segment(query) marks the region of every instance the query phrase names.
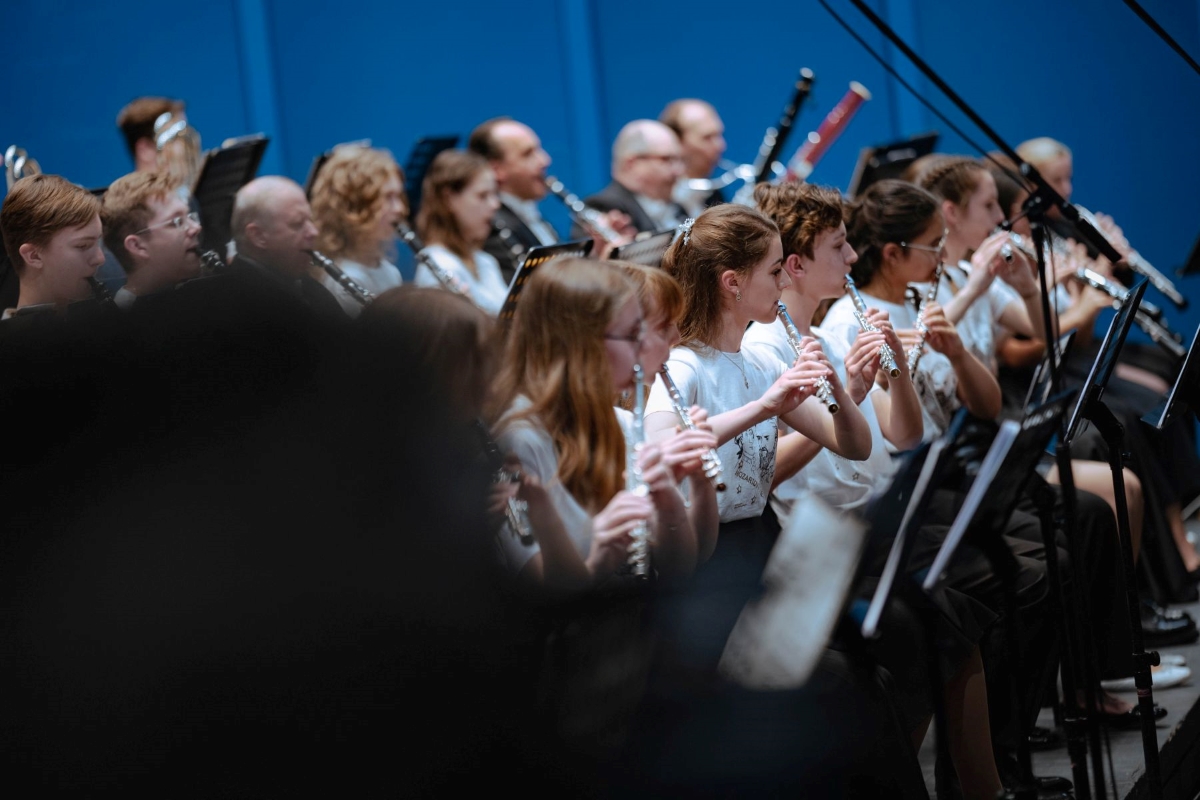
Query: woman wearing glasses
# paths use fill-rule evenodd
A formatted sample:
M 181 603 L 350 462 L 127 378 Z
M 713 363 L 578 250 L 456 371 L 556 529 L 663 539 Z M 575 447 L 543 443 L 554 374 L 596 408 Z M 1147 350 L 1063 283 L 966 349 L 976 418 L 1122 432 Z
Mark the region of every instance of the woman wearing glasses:
M 886 312 L 907 348 L 921 340 L 916 330 L 917 312 L 909 302 L 911 284 L 928 283 L 934 275 L 947 234 L 938 200 L 927 191 L 904 181 L 887 180 L 871 185 L 847 211 L 848 242 L 859 256 L 850 272 L 868 306 Z M 1001 402 L 1000 386 L 985 364 L 967 348 L 941 306 L 934 301 L 924 309 L 925 349 L 913 379 L 923 407 L 925 439 L 940 435 L 959 406 L 965 406 L 975 416 L 992 419 L 999 413 Z M 822 323 L 823 332 L 852 344 L 860 330 L 850 296 L 835 301 Z
M 697 543 L 668 463 L 677 476 L 701 469 L 701 456 L 713 443 L 710 435 L 700 432 L 681 434 L 658 446 L 645 446 L 637 460 L 649 490 L 645 495 L 625 490 L 626 429 L 614 405 L 617 396 L 634 388 L 634 365 L 640 362 L 645 327 L 635 288 L 614 265 L 579 259 L 559 259 L 538 268 L 524 288 L 508 337 L 491 404 L 497 443 L 519 459 L 522 471 L 546 489 L 555 512 L 533 520 L 535 542 L 523 542 L 506 530 L 501 533 L 502 554 L 512 571 L 534 582 L 561 588 L 585 589 L 615 574 L 626 563 L 631 530 L 648 523 L 652 531 L 651 565 L 661 575 L 686 573 L 695 566 Z
M 313 186 L 311 202 L 314 220 L 319 230 L 317 250 L 335 260 L 345 275 L 376 296 L 403 283 L 400 274 L 392 262 L 396 226 L 407 213 L 402 173 L 391 154 L 383 150 L 351 145 L 337 148 L 318 174 Z M 327 274 L 321 274 L 320 281 L 336 298 L 348 316 L 357 317 L 363 306 L 340 283 Z

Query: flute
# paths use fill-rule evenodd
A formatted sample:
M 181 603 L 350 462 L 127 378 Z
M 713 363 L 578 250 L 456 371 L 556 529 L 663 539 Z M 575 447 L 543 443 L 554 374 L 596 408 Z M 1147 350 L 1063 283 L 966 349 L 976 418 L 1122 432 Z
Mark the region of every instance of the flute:
M 638 460 L 638 455 L 644 443 L 644 373 L 640 364 L 635 364 L 633 368 L 635 381 L 633 418 L 626 450 L 627 468 L 626 473 L 627 479 L 626 490 L 644 497 L 649 493 L 649 487 L 645 481 Z M 633 575 L 644 579 L 649 574 L 651 532 L 645 521 L 641 521 L 630 533 L 630 543 L 628 551 L 628 561 Z
M 673 409 L 680 421 L 682 428 L 686 430 L 696 430 L 697 427 L 691 418 L 682 396 L 665 363 L 659 373 L 667 390 Z M 703 470 L 705 475 L 712 483 L 717 491 L 724 491 L 726 486 L 722 479 L 722 468 L 719 456 L 715 449 L 709 449 L 702 458 Z
M 801 356 L 803 349 L 800 335 L 784 303 L 777 301 L 777 313 L 784 327 L 789 343 L 797 358 Z M 823 375 L 815 383 L 815 396 L 824 403 L 831 414 L 836 414 L 841 408 L 834 397 L 832 388 L 827 379 Z
M 924 319 L 926 309 L 930 303 L 935 301 L 943 270 L 941 262 L 939 262 L 929 289 L 922 300 L 914 327 L 919 335 L 918 340 L 908 352 L 907 357 L 910 375 L 914 380 L 920 360 L 924 351 L 928 333 L 928 329 Z
M 857 289 L 856 285 L 851 276 L 846 275 L 846 288 L 855 309 L 854 316 L 858 321 L 863 332 L 875 332 L 879 329 L 871 323 L 867 315 L 867 306 Z M 901 374 L 895 360 L 895 353 L 886 342 L 880 346 L 879 353 L 880 366 L 887 371 L 890 377 L 895 378 Z

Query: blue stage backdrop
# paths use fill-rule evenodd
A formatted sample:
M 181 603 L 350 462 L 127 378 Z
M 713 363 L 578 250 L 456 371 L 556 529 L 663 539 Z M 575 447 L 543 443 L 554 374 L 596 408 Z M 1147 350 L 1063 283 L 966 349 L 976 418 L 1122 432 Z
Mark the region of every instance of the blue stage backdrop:
M 800 66 L 815 70 L 817 87 L 797 123 L 796 142 L 841 98 L 850 80 L 862 81 L 874 94 L 810 179 L 845 188 L 860 148 L 937 128 L 946 152 L 973 153 L 972 147 L 928 112 L 815 2 L 770 0 L 749 4 L 695 0 L 689 4 L 651 0 L 528 0 L 519 7 L 475 0 L 442 5 L 365 0 L 346 5 L 312 0 L 226 0 L 190 5 L 113 0 L 102 4 L 51 0 L 6 0 L 5 80 L 0 81 L 0 146 L 20 143 L 50 171 L 89 186 L 104 185 L 131 168 L 113 121 L 122 104 L 141 94 L 182 97 L 206 144 L 260 130 L 273 138 L 262 169 L 303 180 L 314 155 L 338 142 L 368 137 L 403 159 L 419 135 L 467 132 L 482 119 L 506 113 L 534 126 L 554 160 L 553 170 L 574 192 L 591 193 L 607 181 L 610 141 L 624 121 L 655 116 L 672 97 L 695 96 L 712 101 L 725 118 L 730 159 L 752 160 L 765 127 L 776 122 Z M 1200 112 L 1200 79 L 1118 0 L 987 0 L 872 0 L 875 8 L 1011 143 L 1044 133 L 1068 142 L 1076 154 L 1076 201 L 1113 215 L 1142 253 L 1166 272 L 1181 264 L 1200 230 L 1200 170 L 1195 133 Z M 1193 54 L 1200 57 L 1200 1 L 1144 0 L 1143 4 Z M 947 102 L 844 0 L 829 1 L 919 91 L 949 113 Z M 990 143 L 957 112 L 949 114 L 971 138 L 990 149 Z M 1189 336 L 1200 317 L 1195 310 L 1171 318 Z M 563 228 L 566 216 L 551 198 L 547 215 Z M 1200 301 L 1200 279 L 1188 279 L 1181 286 Z

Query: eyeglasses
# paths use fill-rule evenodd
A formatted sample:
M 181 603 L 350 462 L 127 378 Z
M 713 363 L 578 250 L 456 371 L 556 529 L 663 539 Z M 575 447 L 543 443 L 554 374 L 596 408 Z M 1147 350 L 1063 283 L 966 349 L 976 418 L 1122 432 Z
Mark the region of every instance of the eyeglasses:
M 612 334 L 606 333 L 602 336 L 605 340 L 624 341 L 633 343 L 640 346 L 644 340 L 646 327 L 644 322 L 641 322 L 635 332 L 627 334 Z
M 934 246 L 915 244 L 916 243 L 900 242 L 899 247 L 929 252 L 940 256 L 944 248 L 948 233 L 944 231 L 943 235 Z
M 170 227 L 177 229 L 182 228 L 189 223 L 198 225 L 200 221 L 199 214 L 195 212 L 189 212 L 189 213 L 175 217 L 140 230 L 133 233 L 133 235 L 139 235 L 159 228 Z

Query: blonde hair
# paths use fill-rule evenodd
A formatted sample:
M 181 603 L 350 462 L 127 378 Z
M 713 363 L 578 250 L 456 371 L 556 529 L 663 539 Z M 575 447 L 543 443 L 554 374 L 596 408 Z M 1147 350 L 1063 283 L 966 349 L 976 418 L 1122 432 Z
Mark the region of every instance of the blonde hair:
M 338 147 L 321 168 L 313 185 L 311 203 L 314 220 L 319 230 L 317 249 L 333 259 L 361 250 L 372 237 L 384 209 L 383 187 L 390 178 L 397 178 L 403 187 L 404 178 L 402 170 L 388 151 L 354 145 Z M 380 243 L 380 256 L 385 254 L 386 243 Z
M 941 155 L 931 158 L 915 171 L 912 182 L 943 200 L 947 200 L 961 208 L 965 207 L 974 193 L 980 187 L 980 182 L 987 169 L 980 161 L 962 156 Z
M 1039 137 L 1024 142 L 1017 146 L 1016 151 L 1020 158 L 1036 167 L 1040 167 L 1052 160 L 1061 156 L 1072 157 L 1072 151 L 1064 144 L 1049 137 Z
M 756 210 L 733 204 L 725 204 L 709 208 L 696 219 L 687 233 L 677 237 L 664 255 L 663 268 L 678 281 L 685 297 L 685 309 L 679 324 L 682 345 L 693 347 L 710 344 L 717 340 L 721 309 L 720 275 L 726 270 L 732 270 L 741 275 L 746 275 L 768 255 L 772 241 L 780 235 L 774 222 Z
M 609 263 L 562 257 L 540 266 L 526 283 L 510 329 L 494 396 L 492 418 L 505 414 L 497 424 L 503 426 L 522 419 L 536 419 L 553 440 L 558 459 L 558 477 L 571 496 L 593 513 L 600 510 L 624 486 L 625 439 L 613 409 L 613 381 L 604 338 L 605 331 L 619 310 L 636 296 L 634 288 L 618 268 Z M 518 396 L 526 396 L 532 404 L 522 411 L 506 413 Z
M 164 171 L 130 173 L 114 181 L 105 193 L 101 214 L 105 245 L 127 271 L 131 271 L 136 267 L 124 244 L 125 238 L 146 228 L 154 214 L 148 204 L 152 201 L 164 202 L 180 188 L 177 177 Z

